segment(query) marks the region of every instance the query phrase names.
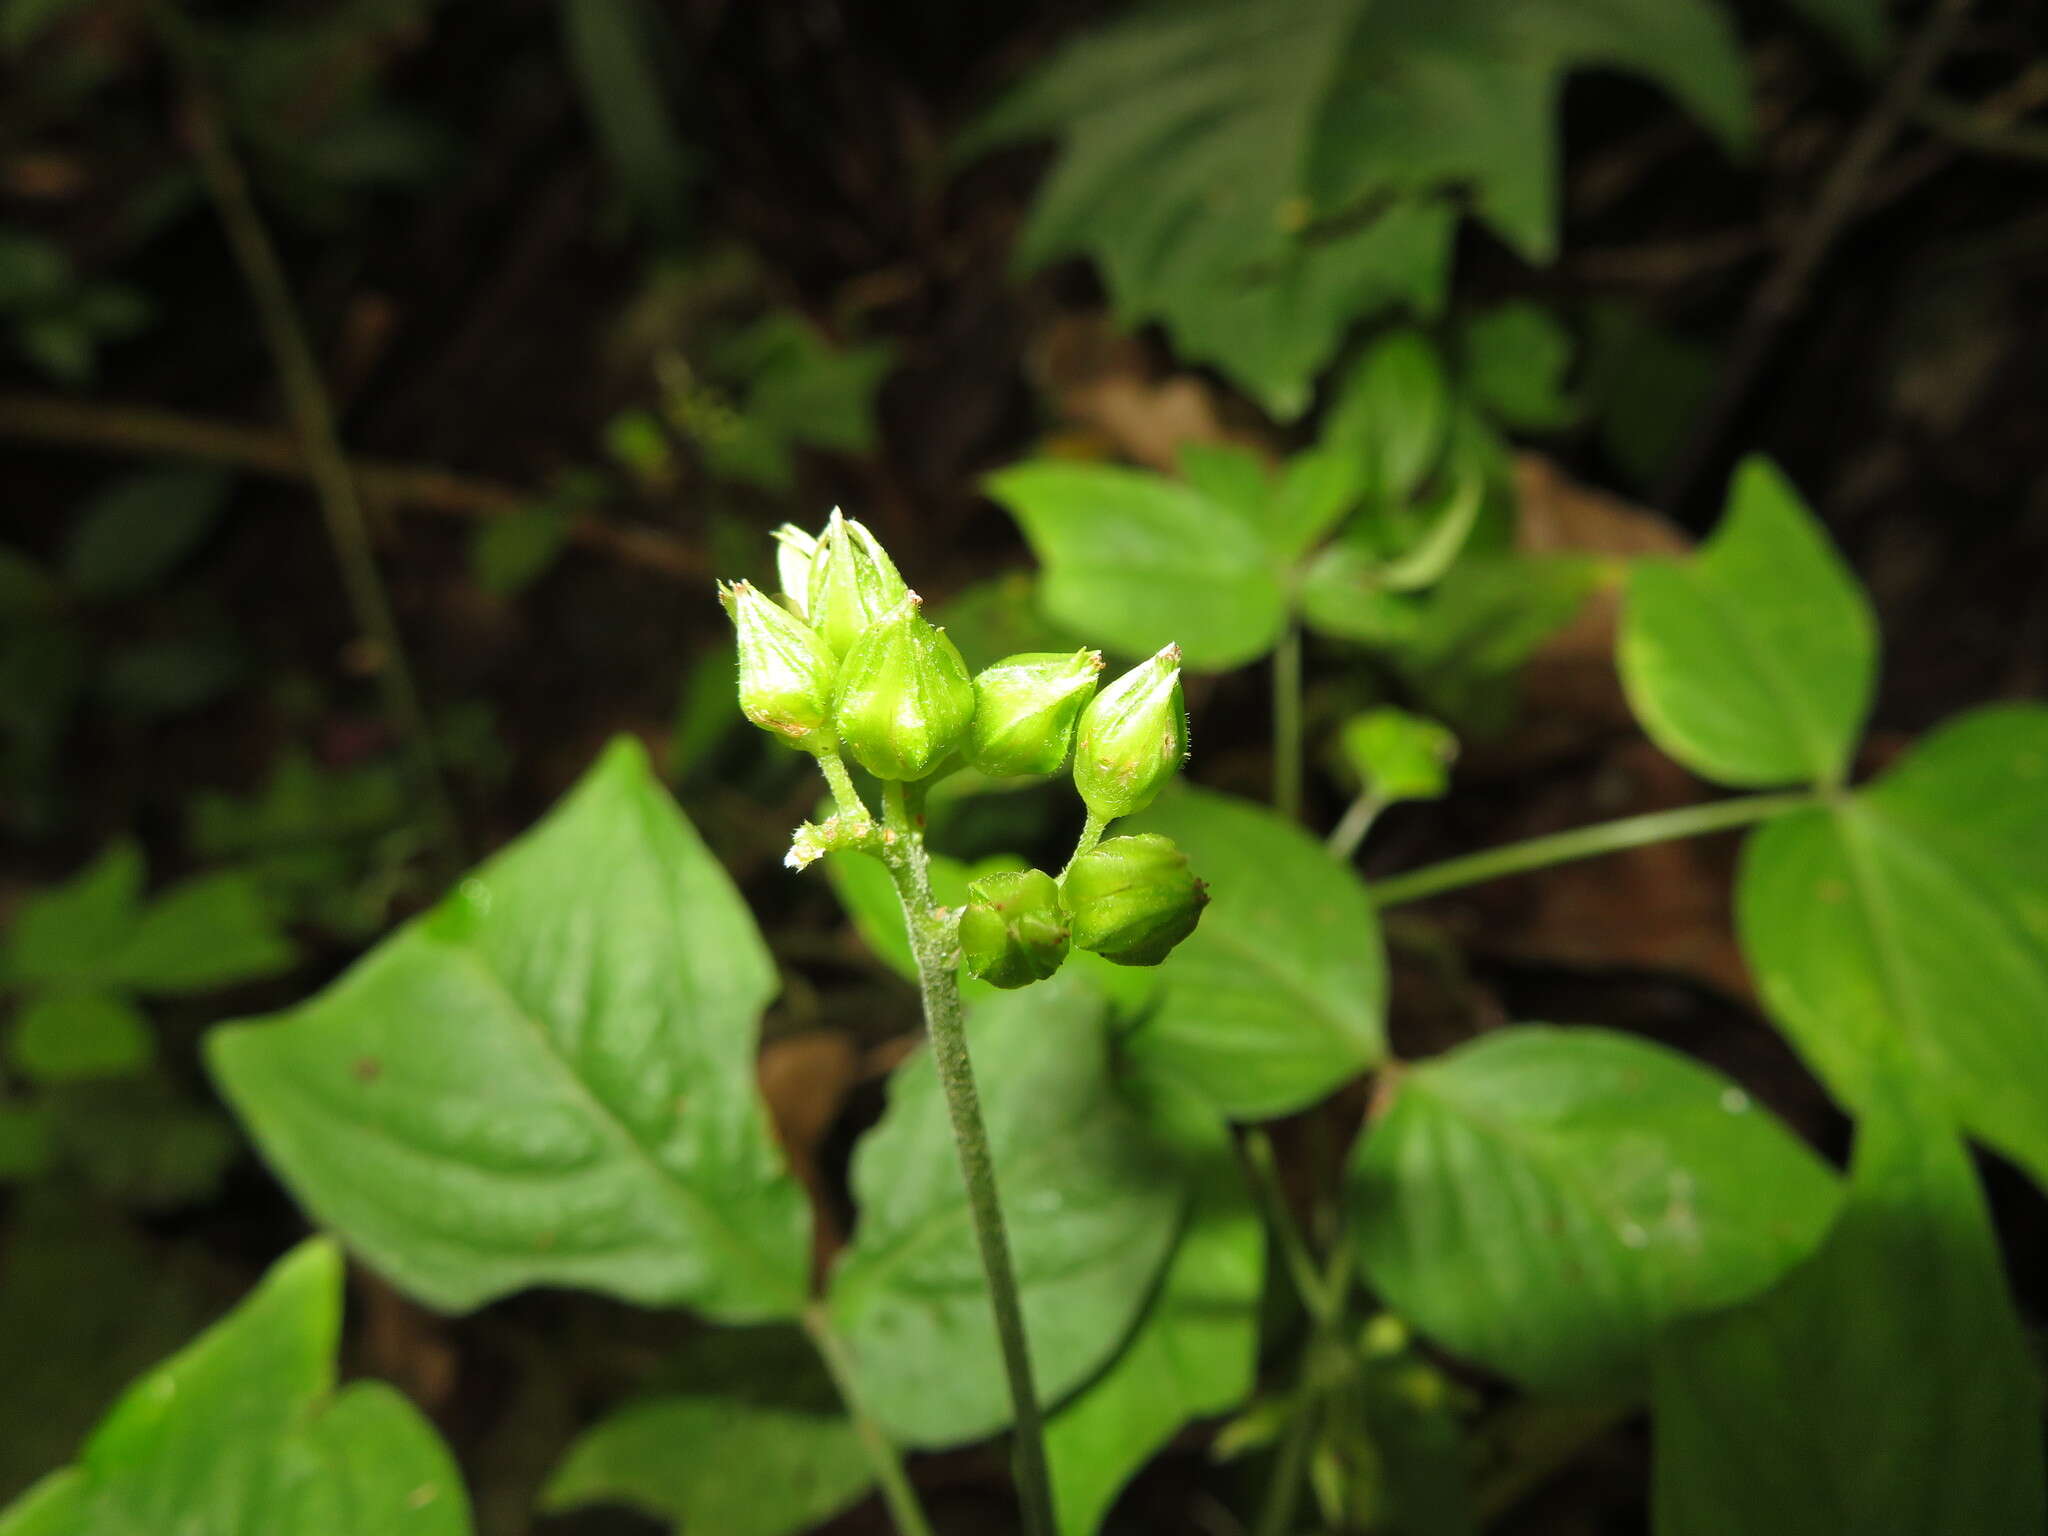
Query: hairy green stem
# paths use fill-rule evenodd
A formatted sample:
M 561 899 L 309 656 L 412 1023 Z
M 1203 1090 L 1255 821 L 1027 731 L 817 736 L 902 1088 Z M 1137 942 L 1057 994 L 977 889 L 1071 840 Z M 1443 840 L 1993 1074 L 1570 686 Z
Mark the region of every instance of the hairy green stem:
M 1629 817 L 1519 842 L 1455 858 L 1375 882 L 1371 891 L 1377 906 L 1383 910 L 1483 882 L 1621 850 L 1726 830 L 1761 822 L 1818 803 L 1817 794 L 1801 791 L 1748 796 Z
M 837 744 L 830 747 L 812 752 L 820 769 L 826 779 L 839 815 L 853 819 L 868 819 L 871 815 L 867 806 L 858 793 Z
M 802 1323 L 835 1387 L 868 1460 L 899 1536 L 933 1536 L 932 1528 L 896 1448 L 868 1412 L 858 1392 L 854 1372 L 843 1342 L 832 1328 L 823 1303 L 814 1301 L 803 1310 Z
M 1273 654 L 1271 675 L 1273 746 L 1273 803 L 1277 811 L 1289 821 L 1300 820 L 1302 801 L 1303 748 L 1302 697 L 1302 636 L 1299 627 L 1290 623 Z
M 951 1123 L 1015 1412 L 1014 1468 L 1027 1536 L 1055 1536 L 1053 1506 L 1042 1421 L 1027 1344 L 1023 1311 L 967 1042 L 957 976 L 956 941 L 952 924 L 940 917 L 932 895 L 922 828 L 910 809 L 903 784 L 885 784 L 885 859 L 900 898 L 920 976 L 925 1020 Z
M 1084 826 L 1077 840 L 1075 847 L 1059 877 L 1062 882 L 1075 861 L 1092 850 L 1100 843 L 1111 819 L 1089 811 L 1086 815 Z

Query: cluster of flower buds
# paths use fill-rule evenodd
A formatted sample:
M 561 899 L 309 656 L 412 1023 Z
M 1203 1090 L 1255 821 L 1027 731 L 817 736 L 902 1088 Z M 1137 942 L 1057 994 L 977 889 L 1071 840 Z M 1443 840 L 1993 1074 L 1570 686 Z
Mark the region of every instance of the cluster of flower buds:
M 1172 645 L 1097 691 L 1103 660 L 1097 651 L 1012 655 L 972 677 L 954 642 L 927 620 L 887 552 L 867 528 L 834 510 L 824 531 L 814 536 L 788 525 L 776 531 L 779 600 L 742 581 L 721 586 L 720 597 L 737 631 L 740 703 L 747 718 L 792 746 L 816 756 L 839 790 L 845 754 L 878 779 L 913 784 L 968 766 L 990 777 L 1055 775 L 1068 765 L 1089 817 L 1080 852 L 1058 879 L 1038 870 L 988 876 L 974 883 L 959 918 L 959 944 L 969 972 L 1000 987 L 1019 987 L 1052 975 L 1076 945 L 1120 964 L 1155 965 L 1195 928 L 1207 893 L 1171 840 L 1155 834 L 1099 839 L 1108 821 L 1144 810 L 1179 769 L 1189 749 L 1178 649 Z M 864 811 L 845 809 L 828 824 L 800 828 L 789 860 L 798 868 L 837 846 L 885 851 L 891 838 Z

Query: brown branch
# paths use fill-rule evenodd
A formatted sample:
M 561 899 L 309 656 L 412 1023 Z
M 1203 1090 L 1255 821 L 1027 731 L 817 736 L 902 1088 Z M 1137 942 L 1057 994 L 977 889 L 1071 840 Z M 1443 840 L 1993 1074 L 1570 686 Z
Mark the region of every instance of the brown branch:
M 0 438 L 138 456 L 202 460 L 284 480 L 303 482 L 310 477 L 305 457 L 291 433 L 245 426 L 147 406 L 99 404 L 41 395 L 0 395 Z M 481 519 L 515 514 L 537 505 L 543 497 L 504 482 L 464 475 L 438 466 L 356 457 L 348 465 L 359 494 L 366 502 L 440 516 Z M 674 578 L 695 579 L 706 575 L 706 565 L 692 545 L 656 529 L 625 527 L 586 517 L 572 521 L 567 536 L 574 542 Z
M 1664 478 L 1655 503 L 1668 512 L 1683 503 L 1717 454 L 1786 327 L 1802 306 L 1809 284 L 1837 239 L 1864 200 L 1866 185 L 1918 105 L 1938 64 L 1947 53 L 1970 8 L 1970 0 L 1937 0 L 1879 97 L 1844 146 L 1783 253 L 1754 296 L 1733 341 L 1715 391 Z

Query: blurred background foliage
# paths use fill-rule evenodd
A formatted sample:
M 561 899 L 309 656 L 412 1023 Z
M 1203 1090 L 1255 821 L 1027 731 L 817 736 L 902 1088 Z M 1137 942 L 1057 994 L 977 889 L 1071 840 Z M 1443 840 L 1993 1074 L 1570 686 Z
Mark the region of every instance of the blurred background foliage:
M 464 6 L 424 0 L 0 1 L 0 898 L 0 1382 L 0 1502 L 65 1455 L 111 1391 L 236 1295 L 300 1228 L 217 1105 L 194 1052 L 206 1024 L 301 997 L 545 806 L 615 731 L 639 734 L 761 917 L 782 972 L 763 1082 L 830 1222 L 845 1215 L 844 1161 L 913 1014 L 859 882 L 784 879 L 782 841 L 813 795 L 805 764 L 740 723 L 712 575 L 769 578 L 768 527 L 844 502 L 897 550 L 974 664 L 1088 637 L 1137 654 L 1159 641 L 1088 555 L 1106 506 L 1196 532 L 1221 594 L 1187 644 L 1201 778 L 1256 793 L 1271 771 L 1260 657 L 1306 624 L 1311 810 L 1334 822 L 1375 745 L 1359 711 L 1403 704 L 1458 728 L 1462 800 L 1393 807 L 1372 857 L 1385 863 L 1695 796 L 1697 787 L 1635 739 L 1608 664 L 1614 563 L 1707 527 L 1738 449 L 1770 452 L 1805 489 L 1876 595 L 1888 653 L 1876 754 L 1968 699 L 2039 695 L 2047 681 L 2048 58 L 2033 4 L 1539 0 L 1120 7 L 1107 1 L 511 0 Z M 1626 1020 L 1738 1073 L 1807 1133 L 1838 1150 L 1843 1126 L 1793 1059 L 1752 1028 L 1740 965 L 1699 916 L 1725 900 L 1726 868 L 1691 854 L 1489 895 L 1451 927 L 1398 944 L 1396 1029 L 1438 1046 L 1492 1016 Z M 688 1324 L 563 1294 L 528 1295 L 449 1322 L 359 1274 L 350 1363 L 401 1382 L 450 1433 L 489 1533 L 649 1530 L 624 1513 L 532 1514 L 536 1486 L 578 1426 L 669 1359 Z M 1635 1530 L 1643 1448 L 1624 1431 L 1508 1517 L 1522 1531 Z M 1067 832 L 1049 795 L 964 788 L 935 810 L 968 863 L 1046 851 Z M 1236 508 L 1284 506 L 1305 524 L 1368 503 L 1303 573 L 1248 586 L 1228 540 Z M 2014 1179 L 1992 1185 L 2023 1308 L 2041 1318 L 2048 1214 Z M 1125 1502 L 1131 1531 L 1191 1530 L 1206 1459 L 1179 1451 Z M 942 1457 L 933 1502 L 969 1525 L 1004 1498 L 993 1455 Z M 339 491 L 321 456 L 322 415 L 348 456 Z

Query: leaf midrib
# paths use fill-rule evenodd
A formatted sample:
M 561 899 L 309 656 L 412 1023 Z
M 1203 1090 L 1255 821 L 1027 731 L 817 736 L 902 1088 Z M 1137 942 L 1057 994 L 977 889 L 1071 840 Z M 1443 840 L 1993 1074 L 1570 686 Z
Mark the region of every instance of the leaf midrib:
M 785 1299 L 790 1315 L 801 1309 L 802 1288 L 789 1286 L 766 1256 L 704 1196 L 661 1161 L 609 1104 L 602 1100 L 578 1074 L 543 1021 L 523 1001 L 474 944 L 443 944 L 443 948 L 460 956 L 499 993 L 516 1017 L 528 1025 L 542 1045 L 541 1054 L 605 1133 L 646 1171 L 657 1189 L 685 1214 L 686 1223 L 714 1237 L 722 1248 L 743 1262 L 769 1292 Z

